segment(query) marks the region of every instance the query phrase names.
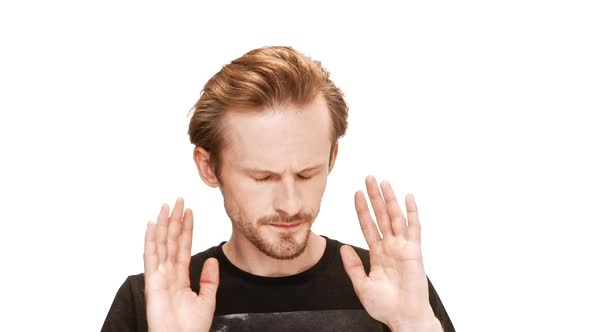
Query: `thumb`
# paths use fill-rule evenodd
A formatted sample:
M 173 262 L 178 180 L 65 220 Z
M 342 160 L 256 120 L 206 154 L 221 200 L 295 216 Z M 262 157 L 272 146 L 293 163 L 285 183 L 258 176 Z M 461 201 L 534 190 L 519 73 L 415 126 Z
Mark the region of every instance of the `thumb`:
M 364 267 L 360 258 L 356 252 L 353 248 L 347 245 L 343 245 L 340 249 L 342 259 L 345 270 L 352 282 L 354 288 L 357 290 L 360 288 L 361 284 L 365 282 L 368 277 L 367 276 Z
M 208 258 L 204 264 L 201 272 L 200 283 L 199 296 L 203 296 L 211 300 L 215 301 L 216 292 L 219 284 L 219 270 L 218 261 L 214 258 Z

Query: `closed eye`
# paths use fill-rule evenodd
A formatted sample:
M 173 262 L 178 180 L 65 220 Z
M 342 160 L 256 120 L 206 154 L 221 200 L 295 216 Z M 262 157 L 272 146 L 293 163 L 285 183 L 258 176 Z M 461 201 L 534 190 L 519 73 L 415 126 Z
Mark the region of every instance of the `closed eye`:
M 253 179 L 257 182 L 265 182 L 270 180 L 271 178 L 271 176 L 269 174 L 268 176 L 261 178 L 255 178 Z M 301 180 L 306 181 L 304 180 L 309 180 L 314 176 L 308 176 L 300 175 L 300 174 L 296 176 Z
M 269 180 L 270 178 L 270 176 L 267 176 L 263 178 L 255 178 L 253 179 L 257 182 L 264 182 Z

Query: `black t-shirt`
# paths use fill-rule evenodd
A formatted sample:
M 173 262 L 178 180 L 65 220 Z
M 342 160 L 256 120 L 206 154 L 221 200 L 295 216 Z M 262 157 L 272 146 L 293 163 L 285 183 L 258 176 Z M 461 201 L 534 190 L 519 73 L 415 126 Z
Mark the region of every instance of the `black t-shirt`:
M 205 260 L 210 257 L 218 258 L 220 269 L 220 283 L 217 291 L 215 312 L 211 331 L 275 331 L 279 330 L 283 332 L 328 331 L 350 332 L 355 331 L 389 331 L 386 326 L 370 317 L 364 309 L 355 293 L 350 280 L 345 271 L 339 252 L 342 243 L 325 237 L 327 242 L 325 252 L 317 264 L 302 273 L 284 277 L 265 277 L 253 275 L 238 268 L 229 261 L 221 248 L 223 243 L 193 256 L 189 268 L 191 287 L 194 291 L 198 292 L 201 269 Z M 147 331 L 144 291 L 144 274 L 139 274 L 128 277 L 118 291 L 104 323 L 102 331 Z M 428 279 L 430 303 L 436 316 L 441 322 L 445 332 L 455 331 L 440 299 Z M 361 257 L 366 271 L 369 271 L 369 255 L 367 250 L 353 247 Z

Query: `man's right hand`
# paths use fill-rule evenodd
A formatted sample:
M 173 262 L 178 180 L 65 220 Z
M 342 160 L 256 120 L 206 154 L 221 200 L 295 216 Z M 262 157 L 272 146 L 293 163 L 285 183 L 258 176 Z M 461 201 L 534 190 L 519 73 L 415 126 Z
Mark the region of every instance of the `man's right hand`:
M 193 292 L 190 285 L 189 266 L 191 259 L 191 254 L 193 223 L 193 215 L 190 209 L 184 210 L 184 203 L 182 198 L 178 198 L 169 217 L 169 206 L 165 203 L 161 208 L 156 225 L 151 220 L 148 224 L 145 238 L 144 257 L 146 310 L 149 331 L 153 332 L 162 331 L 185 331 L 204 332 L 210 330 L 215 309 L 216 292 L 219 282 L 219 274 L 218 263 L 216 259 L 210 258 L 204 263 L 201 274 L 199 295 Z

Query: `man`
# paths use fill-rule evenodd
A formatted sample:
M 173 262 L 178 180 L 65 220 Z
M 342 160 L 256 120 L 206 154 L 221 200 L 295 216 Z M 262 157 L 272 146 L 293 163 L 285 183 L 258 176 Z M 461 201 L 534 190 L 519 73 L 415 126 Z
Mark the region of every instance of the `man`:
M 103 326 L 103 331 L 148 331 L 189 331 L 444 331 L 455 331 L 446 311 L 425 273 L 421 254 L 420 229 L 416 204 L 411 194 L 406 197 L 407 221 L 388 182 L 378 184 L 373 176 L 366 179 L 367 192 L 377 221 L 372 219 L 364 194 L 360 191 L 355 194 L 355 204 L 362 231 L 370 251 L 349 246 L 311 232 L 311 227 L 318 214 L 328 175 L 333 168 L 338 154 L 338 140 L 346 131 L 348 109 L 342 94 L 319 63 L 287 47 L 270 47 L 253 50 L 225 66 L 207 82 L 195 107 L 189 127 L 189 136 L 194 146 L 194 160 L 202 179 L 208 186 L 220 188 L 228 216 L 232 223 L 232 234 L 228 241 L 191 257 L 193 214 L 179 197 L 170 213 L 168 205 L 163 205 L 156 223 L 148 223 L 145 240 L 144 261 L 145 273 L 128 277 L 117 294 Z

